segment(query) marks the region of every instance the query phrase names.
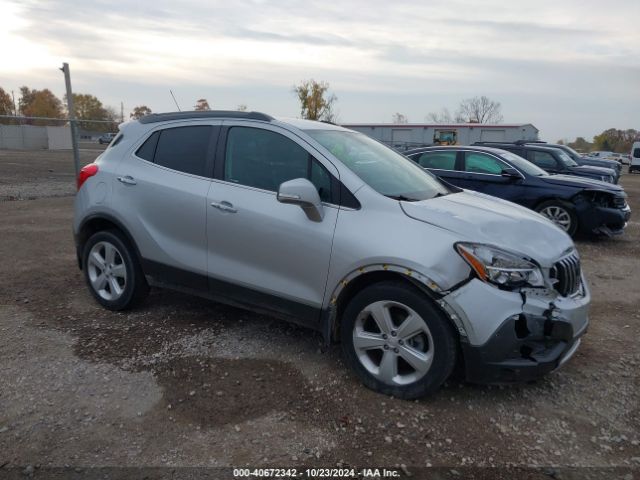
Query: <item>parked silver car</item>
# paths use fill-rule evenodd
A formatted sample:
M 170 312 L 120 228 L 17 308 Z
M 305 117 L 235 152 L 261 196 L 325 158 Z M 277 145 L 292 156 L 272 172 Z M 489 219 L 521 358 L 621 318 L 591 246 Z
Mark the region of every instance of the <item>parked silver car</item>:
M 278 120 L 257 112 L 184 112 L 151 115 L 126 123 L 106 151 L 80 172 L 75 207 L 74 230 L 79 264 L 93 296 L 105 307 L 116 311 L 132 307 L 144 297 L 150 285 L 176 288 L 287 319 L 321 332 L 327 342 L 341 341 L 347 361 L 367 387 L 396 397 L 414 398 L 436 391 L 459 363 L 470 381 L 497 383 L 533 379 L 558 367 L 575 353 L 588 323 L 589 291 L 581 272 L 579 257 L 569 236 L 545 218 L 519 205 L 447 185 L 403 156 L 364 135 L 330 124 L 300 120 Z

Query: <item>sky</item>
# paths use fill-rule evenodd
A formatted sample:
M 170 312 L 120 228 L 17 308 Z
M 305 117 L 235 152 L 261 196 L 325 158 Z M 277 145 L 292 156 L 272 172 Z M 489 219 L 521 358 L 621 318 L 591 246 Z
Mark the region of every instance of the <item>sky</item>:
M 175 111 L 171 88 L 182 110 L 192 109 L 198 98 L 206 98 L 214 109 L 235 109 L 240 105 L 276 116 L 295 117 L 301 114 L 292 86 L 308 78 L 328 82 L 337 99 L 336 107 L 341 123 L 390 123 L 395 112 L 403 113 L 411 123 L 424 123 L 429 112 L 456 108 L 462 99 L 483 95 L 500 102 L 505 123 L 534 123 L 544 140 L 573 139 L 578 135 L 588 139 L 608 128 L 640 128 L 640 0 L 481 0 L 344 0 L 340 2 L 276 0 L 131 1 L 53 0 L 0 0 L 0 87 L 18 92 L 19 87 L 49 88 L 62 99 L 65 81 L 58 67 L 68 61 L 75 93 L 90 93 L 119 111 L 122 101 L 126 117 L 135 105 L 145 104 L 155 112 Z

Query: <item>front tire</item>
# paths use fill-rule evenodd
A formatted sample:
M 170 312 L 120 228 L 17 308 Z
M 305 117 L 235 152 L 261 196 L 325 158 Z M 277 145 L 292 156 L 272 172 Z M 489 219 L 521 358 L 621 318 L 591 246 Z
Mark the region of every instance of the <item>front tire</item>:
M 129 309 L 136 305 L 146 297 L 149 288 L 135 253 L 129 243 L 120 232 L 113 230 L 96 232 L 87 241 L 83 250 L 83 267 L 85 279 L 90 291 L 96 300 L 107 309 L 117 311 Z
M 573 237 L 578 229 L 578 219 L 573 206 L 569 203 L 559 200 L 551 200 L 542 203 L 536 207 L 536 211 L 550 220 L 568 234 Z
M 426 295 L 410 285 L 399 282 L 382 282 L 369 287 L 358 293 L 349 303 L 342 316 L 341 339 L 345 358 L 365 386 L 375 391 L 402 399 L 415 399 L 435 392 L 450 375 L 455 365 L 457 353 L 455 333 L 447 318 L 438 310 Z

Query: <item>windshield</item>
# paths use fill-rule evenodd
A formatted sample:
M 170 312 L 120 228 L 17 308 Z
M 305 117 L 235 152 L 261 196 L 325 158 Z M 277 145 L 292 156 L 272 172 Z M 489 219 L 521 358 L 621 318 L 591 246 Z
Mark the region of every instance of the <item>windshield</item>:
M 565 166 L 574 167 L 579 165 L 567 154 L 563 151 L 562 150 L 558 150 L 558 155 L 561 160 L 561 161 Z
M 446 187 L 432 175 L 424 170 L 412 161 L 365 135 L 357 132 L 334 130 L 306 130 L 306 133 L 316 140 L 373 189 L 384 195 L 395 199 L 413 201 L 428 199 L 449 193 Z
M 509 162 L 513 166 L 519 170 L 529 175 L 534 176 L 545 176 L 549 175 L 548 173 L 536 165 L 517 155 L 510 152 L 505 151 L 501 153 L 500 152 L 500 156 Z
M 566 153 L 575 160 L 576 158 L 580 158 L 583 156 L 575 150 L 570 147 L 565 145 L 560 149 Z

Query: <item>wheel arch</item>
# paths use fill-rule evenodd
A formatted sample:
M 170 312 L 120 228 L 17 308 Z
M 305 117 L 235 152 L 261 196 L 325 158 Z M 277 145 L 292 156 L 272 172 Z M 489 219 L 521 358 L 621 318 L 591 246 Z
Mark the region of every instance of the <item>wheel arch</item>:
M 76 249 L 79 268 L 83 270 L 82 255 L 86 241 L 94 234 L 100 231 L 111 230 L 116 230 L 122 233 L 129 245 L 132 246 L 138 261 L 142 260 L 138 247 L 128 229 L 116 218 L 108 214 L 101 213 L 92 215 L 84 219 L 80 225 L 76 237 Z
M 342 321 L 342 315 L 346 307 L 352 298 L 360 292 L 371 285 L 385 281 L 400 281 L 410 287 L 416 288 L 426 295 L 448 320 L 458 336 L 467 336 L 462 323 L 455 313 L 448 310 L 445 303 L 440 299 L 447 293 L 438 284 L 426 275 L 409 268 L 388 264 L 373 264 L 365 267 L 361 267 L 351 272 L 343 278 L 333 290 L 328 307 L 325 311 L 325 317 L 322 323 L 322 332 L 327 344 L 337 342 L 340 337 L 340 329 Z

